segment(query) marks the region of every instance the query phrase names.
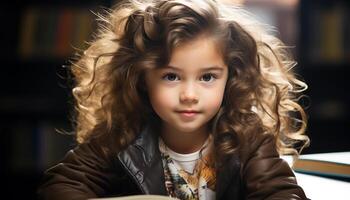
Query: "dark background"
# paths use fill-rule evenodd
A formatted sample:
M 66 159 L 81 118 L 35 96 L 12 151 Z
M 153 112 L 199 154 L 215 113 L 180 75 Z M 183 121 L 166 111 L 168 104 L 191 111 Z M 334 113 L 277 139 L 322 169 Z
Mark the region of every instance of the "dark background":
M 29 1 L 10 1 L 0 7 L 1 25 L 1 61 L 0 125 L 1 142 L 0 157 L 1 180 L 3 181 L 2 196 L 9 195 L 10 199 L 24 198 L 29 199 L 35 199 L 35 191 L 40 180 L 43 170 L 57 162 L 75 143 L 71 135 L 57 134 L 57 130 L 72 131 L 70 118 L 72 107 L 71 89 L 66 79 L 69 74 L 63 66 L 68 65 L 74 54 L 73 47 L 84 48 L 82 41 L 91 39 L 91 32 L 96 26 L 94 20 L 95 16 L 89 11 L 100 12 L 101 6 L 110 8 L 112 1 L 106 0 L 102 1 L 84 0 L 68 1 L 60 0 L 34 0 Z M 349 127 L 349 95 L 346 89 L 349 81 L 344 77 L 349 75 L 350 53 L 349 3 L 345 1 L 312 1 L 302 0 L 296 6 L 292 21 L 287 21 L 286 13 L 279 13 L 276 25 L 280 25 L 281 38 L 291 41 L 296 47 L 294 51 L 298 64 L 294 70 L 305 80 L 309 87 L 306 93 L 310 99 L 304 103 L 308 106 L 309 125 L 307 133 L 311 139 L 311 145 L 303 153 L 315 153 L 345 151 L 350 151 L 348 131 Z M 292 23 L 294 32 L 291 39 L 286 30 L 288 23 Z M 65 37 L 62 30 L 73 34 Z M 247 4 L 251 6 L 255 2 L 250 0 Z M 74 25 L 67 23 L 72 21 L 79 22 Z M 85 27 L 86 32 L 78 32 Z M 64 46 L 62 41 L 70 45 Z M 60 26 L 64 28 L 58 32 Z

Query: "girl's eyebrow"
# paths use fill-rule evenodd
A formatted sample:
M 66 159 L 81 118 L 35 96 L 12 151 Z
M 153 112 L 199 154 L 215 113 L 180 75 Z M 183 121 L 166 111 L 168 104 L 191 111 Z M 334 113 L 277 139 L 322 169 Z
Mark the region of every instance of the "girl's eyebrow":
M 215 65 L 214 66 L 206 67 L 207 68 L 202 68 L 200 71 L 223 71 L 224 69 L 225 68 Z M 183 70 L 179 68 L 174 66 L 169 65 L 162 68 L 165 69 L 171 69 L 177 71 L 181 71 Z

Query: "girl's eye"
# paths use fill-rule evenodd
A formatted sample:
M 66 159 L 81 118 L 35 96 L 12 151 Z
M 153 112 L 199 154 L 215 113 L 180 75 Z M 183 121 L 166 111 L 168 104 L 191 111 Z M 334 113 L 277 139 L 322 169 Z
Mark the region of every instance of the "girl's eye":
M 169 74 L 164 75 L 162 79 L 166 80 L 167 81 L 175 81 L 179 80 L 178 76 L 176 74 L 172 73 L 167 73 Z
M 209 74 L 204 74 L 201 79 L 202 80 L 206 82 L 210 82 L 215 80 L 216 78 L 214 74 L 208 73 Z

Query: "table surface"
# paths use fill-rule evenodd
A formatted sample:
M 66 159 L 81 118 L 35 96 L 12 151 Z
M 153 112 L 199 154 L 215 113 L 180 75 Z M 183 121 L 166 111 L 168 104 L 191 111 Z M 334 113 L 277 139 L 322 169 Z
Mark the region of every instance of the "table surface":
M 295 171 L 296 178 L 299 185 L 303 188 L 305 192 L 307 197 L 313 200 L 328 200 L 332 199 L 343 200 L 350 200 L 350 182 L 347 182 L 318 176 L 299 173 Z M 349 152 L 346 152 L 346 154 L 342 154 L 342 159 L 349 160 L 350 156 Z M 291 165 L 292 158 L 288 156 L 282 156 L 286 161 Z M 337 153 L 333 155 L 340 155 L 340 153 Z M 326 155 L 331 155 L 330 153 Z
M 343 200 L 349 200 L 350 198 L 350 183 L 348 182 L 332 179 L 317 176 L 298 173 L 295 173 L 297 180 L 298 184 L 303 188 L 305 192 L 307 197 L 313 200 L 328 200 L 332 199 Z

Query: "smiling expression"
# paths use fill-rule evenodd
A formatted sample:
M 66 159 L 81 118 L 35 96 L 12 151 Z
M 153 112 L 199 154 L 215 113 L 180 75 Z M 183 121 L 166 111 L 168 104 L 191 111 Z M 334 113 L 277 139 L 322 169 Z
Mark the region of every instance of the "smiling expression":
M 184 133 L 188 133 L 202 131 L 207 131 L 207 124 L 213 118 L 220 108 L 223 98 L 228 74 L 228 70 L 214 40 L 207 37 L 200 37 L 193 41 L 185 43 L 180 46 L 175 48 L 172 54 L 168 65 L 160 68 L 151 69 L 147 70 L 145 78 L 149 97 L 152 107 L 161 119 L 163 127 Z

